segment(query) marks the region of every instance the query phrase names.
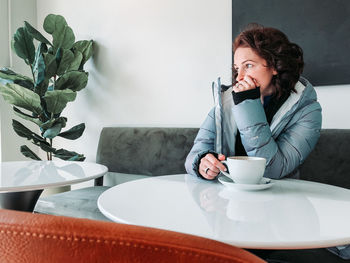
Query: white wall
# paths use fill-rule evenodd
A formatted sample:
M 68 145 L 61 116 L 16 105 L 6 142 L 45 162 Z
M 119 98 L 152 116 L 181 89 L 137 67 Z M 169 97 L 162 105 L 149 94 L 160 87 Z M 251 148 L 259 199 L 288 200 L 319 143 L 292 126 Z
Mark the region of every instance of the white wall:
M 350 129 L 350 116 L 349 118 L 350 110 L 350 84 L 346 85 L 324 86 L 316 87 L 316 91 L 318 96 L 318 99 L 322 107 L 322 128 L 331 128 Z
M 0 0 L 0 50 L 0 61 L 1 65 L 9 65 L 9 56 L 8 45 L 9 47 L 8 37 L 9 33 L 8 32 L 8 9 L 7 0 Z
M 6 48 L 8 45 L 8 23 L 7 0 L 0 0 L 0 53 L 0 65 L 9 65 L 9 52 Z M 2 131 L 2 122 L 4 118 L 2 117 L 2 113 L 5 109 L 4 108 L 4 104 L 5 104 L 1 96 L 0 101 L 0 162 L 2 159 L 2 146 L 1 148 L 2 136 L 3 132 Z
M 221 75 L 226 82 L 230 82 L 231 52 L 231 1 L 195 0 L 143 0 L 92 1 L 80 0 L 70 1 L 66 0 L 52 1 L 38 0 L 38 25 L 42 24 L 44 17 L 50 13 L 62 14 L 76 33 L 78 39 L 94 39 L 96 43 L 96 55 L 87 67 L 90 73 L 89 83 L 87 88 L 78 94 L 77 98 L 64 113 L 68 118 L 68 127 L 85 121 L 87 128 L 82 138 L 72 142 L 63 141 L 58 142 L 63 146 L 86 154 L 88 160 L 94 160 L 100 131 L 103 126 L 198 126 L 204 118 L 212 105 L 211 92 L 211 82 Z
M 86 89 L 80 92 L 75 102 L 69 105 L 64 114 L 68 119 L 68 128 L 82 122 L 86 122 L 87 128 L 83 136 L 76 141 L 56 140 L 56 146 L 84 153 L 90 161 L 94 160 L 100 130 L 104 126 L 161 126 L 198 127 L 205 117 L 212 104 L 210 82 L 221 75 L 226 83 L 230 82 L 231 52 L 231 0 L 216 1 L 212 0 L 142 0 L 119 0 L 113 1 L 69 0 L 39 0 L 23 1 L 17 0 L 12 2 L 22 4 L 21 14 L 14 12 L 14 18 L 21 22 L 25 19 L 32 20 L 36 9 L 38 26 L 42 32 L 42 23 L 46 14 L 53 13 L 63 15 L 76 34 L 77 39 L 92 39 L 96 42 L 94 58 L 88 63 L 86 68 L 90 73 L 89 83 Z M 350 111 L 350 105 L 347 101 L 350 96 L 350 85 L 316 88 L 323 110 L 323 128 L 350 128 L 350 121 L 347 115 Z M 16 141 L 8 141 L 9 145 L 1 148 L 18 150 L 13 144 L 20 145 L 18 136 Z
M 18 27 L 23 26 L 24 19 L 36 27 L 36 0 L 28 0 L 24 1 L 20 0 L 0 0 L 0 50 L 0 67 L 11 67 L 17 72 L 24 74 L 30 74 L 30 71 L 27 65 L 20 59 L 10 51 L 9 45 L 9 41 L 12 37 Z M 1 95 L 0 102 L 0 133 L 1 153 L 0 160 L 5 161 L 23 160 L 27 159 L 21 154 L 19 149 L 21 145 L 26 144 L 35 152 L 37 152 L 37 147 L 30 146 L 25 139 L 18 137 L 12 129 L 12 119 L 16 118 L 12 111 L 12 107 L 3 100 Z M 24 124 L 31 129 L 35 128 L 33 124 L 28 124 L 20 120 Z

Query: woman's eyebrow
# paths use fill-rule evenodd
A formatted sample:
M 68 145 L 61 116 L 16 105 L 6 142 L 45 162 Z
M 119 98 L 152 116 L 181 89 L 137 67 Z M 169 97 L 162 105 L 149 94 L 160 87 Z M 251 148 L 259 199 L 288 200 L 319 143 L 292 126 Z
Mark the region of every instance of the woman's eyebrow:
M 240 64 L 243 64 L 249 61 L 256 63 L 256 61 L 249 59 L 248 59 L 244 61 Z M 238 65 L 234 64 L 232 65 L 236 66 Z

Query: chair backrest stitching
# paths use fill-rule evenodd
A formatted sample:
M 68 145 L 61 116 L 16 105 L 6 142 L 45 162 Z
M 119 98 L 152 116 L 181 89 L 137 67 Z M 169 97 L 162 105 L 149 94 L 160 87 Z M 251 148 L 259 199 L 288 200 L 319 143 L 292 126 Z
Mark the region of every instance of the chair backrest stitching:
M 39 234 L 35 232 L 28 232 L 29 231 L 25 232 L 26 237 L 27 236 L 31 236 L 35 238 L 35 237 L 41 239 L 45 237 L 49 239 L 49 238 L 57 240 L 76 241 L 86 242 L 87 239 L 83 237 L 81 238 L 76 238 L 72 239 L 69 237 L 61 235 L 44 235 L 40 233 Z M 232 262 L 231 259 L 225 259 L 221 258 L 219 259 L 215 257 L 196 253 L 194 255 L 192 252 L 186 251 L 182 251 L 180 252 L 184 255 L 186 255 L 194 257 L 198 257 L 198 256 L 205 259 L 212 260 L 220 262 Z M 147 249 L 156 252 L 160 250 L 164 251 L 171 254 L 177 254 L 181 251 L 179 251 L 178 250 L 173 248 L 165 249 L 162 247 L 157 247 L 147 246 Z M 139 248 L 144 249 L 144 246 L 137 243 L 131 243 L 130 241 L 126 242 L 120 241 L 118 243 L 121 246 L 133 247 L 131 246 L 132 244 L 134 248 Z M 94 239 L 90 238 L 89 241 L 90 243 L 97 242 L 99 243 L 109 241 L 107 240 Z M 17 235 L 18 231 L 6 230 L 6 234 Z M 235 261 L 244 263 L 246 261 L 244 261 L 239 258 L 235 258 Z M 0 234 L 5 234 L 5 230 L 1 229 Z M 112 245 L 118 244 L 117 243 L 118 242 L 112 241 Z M 24 232 L 20 232 L 20 236 L 24 234 Z M 222 256 L 226 256 L 224 255 L 219 255 Z

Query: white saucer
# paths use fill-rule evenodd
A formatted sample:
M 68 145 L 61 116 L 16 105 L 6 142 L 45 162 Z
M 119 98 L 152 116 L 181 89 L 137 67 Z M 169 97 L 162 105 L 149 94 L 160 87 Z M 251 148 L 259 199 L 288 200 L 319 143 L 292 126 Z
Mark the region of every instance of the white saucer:
M 266 178 L 262 178 L 262 179 L 259 184 L 241 184 L 235 183 L 229 178 L 225 176 L 220 176 L 218 179 L 220 183 L 232 189 L 243 190 L 253 191 L 256 190 L 261 190 L 266 189 L 271 187 L 274 183 L 271 179 Z

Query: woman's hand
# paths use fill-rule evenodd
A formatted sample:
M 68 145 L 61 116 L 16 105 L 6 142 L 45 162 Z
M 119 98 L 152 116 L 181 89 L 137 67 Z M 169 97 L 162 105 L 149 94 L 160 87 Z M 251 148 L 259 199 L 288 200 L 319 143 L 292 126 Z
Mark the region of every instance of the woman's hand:
M 254 89 L 258 86 L 259 86 L 256 80 L 254 79 L 253 79 L 247 75 L 246 75 L 243 80 L 238 81 L 233 87 L 233 91 L 236 93 L 248 90 Z
M 219 161 L 225 160 L 225 156 L 221 154 L 219 154 L 218 159 L 212 154 L 208 153 L 200 160 L 199 169 L 199 173 L 205 178 L 211 180 L 215 178 L 220 172 L 221 170 L 226 171 L 226 167 Z

